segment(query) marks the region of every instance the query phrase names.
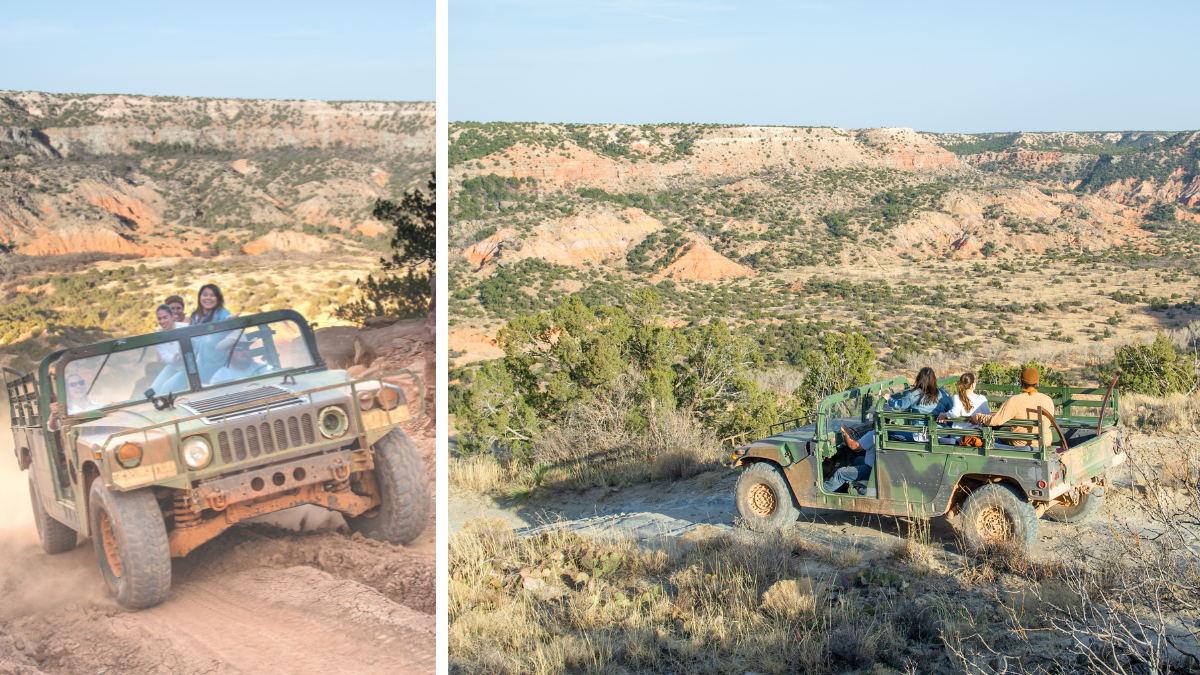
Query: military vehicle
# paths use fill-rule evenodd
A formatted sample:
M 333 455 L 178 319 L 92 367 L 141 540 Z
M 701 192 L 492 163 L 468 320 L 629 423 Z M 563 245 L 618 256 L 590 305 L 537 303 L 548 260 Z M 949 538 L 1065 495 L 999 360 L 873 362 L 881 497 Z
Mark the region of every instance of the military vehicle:
M 893 378 L 826 397 L 812 415 L 726 439 L 734 446 L 730 466 L 743 468 L 736 486 L 736 504 L 743 522 L 755 530 L 781 529 L 796 521 L 801 507 L 922 518 L 961 513 L 963 538 L 973 552 L 1012 542 L 1027 549 L 1036 541 L 1039 517 L 1070 523 L 1082 522 L 1095 512 L 1103 500 L 1106 471 L 1126 460 L 1115 379 L 1106 388 L 1039 387 L 1055 402 L 1056 411 L 1039 410 L 994 428 L 956 429 L 938 425 L 933 415 L 890 411 L 884 396 L 910 388 L 907 378 Z M 860 435 L 874 429 L 876 442 L 874 467 L 866 482 L 848 485 L 848 492 L 827 493 L 823 483 L 839 467 L 851 464 L 853 454 L 839 431 L 844 425 Z M 1021 389 L 1017 386 L 980 384 L 976 391 L 987 396 L 993 410 Z M 920 432 L 912 441 L 898 440 L 890 432 Z M 945 378 L 938 385 L 951 391 L 958 378 Z M 1042 437 L 1041 446 L 1013 443 L 1038 439 Z M 1037 429 L 1037 433 L 1014 431 L 1015 427 Z
M 16 457 L 21 470 L 30 470 L 29 487 L 41 546 L 51 555 L 74 549 L 80 536 L 92 538 L 104 581 L 121 606 L 134 611 L 162 603 L 171 588 L 171 557 L 183 557 L 241 520 L 311 503 L 343 514 L 349 527 L 368 537 L 397 544 L 409 543 L 425 528 L 431 503 L 429 481 L 422 458 L 399 425 L 424 415 L 424 395 L 417 415 L 410 415 L 403 385 L 410 383 L 423 393 L 419 376 L 406 370 L 358 380 L 325 366 L 309 324 L 295 311 L 279 310 L 57 351 L 43 359 L 35 374 L 4 368 Z

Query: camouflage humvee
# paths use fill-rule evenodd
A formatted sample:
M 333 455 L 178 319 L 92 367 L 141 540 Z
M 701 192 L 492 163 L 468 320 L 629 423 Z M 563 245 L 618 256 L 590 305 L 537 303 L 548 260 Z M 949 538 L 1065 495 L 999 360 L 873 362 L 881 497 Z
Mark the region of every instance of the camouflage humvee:
M 162 603 L 171 587 L 171 557 L 182 557 L 241 520 L 308 503 L 342 513 L 351 528 L 371 538 L 404 545 L 425 528 L 431 500 L 426 466 L 399 424 L 412 420 L 401 383 L 407 377 L 422 392 L 419 377 L 406 370 L 356 381 L 340 370 L 327 370 L 307 321 L 295 311 L 280 310 L 58 351 L 43 359 L 36 375 L 5 369 L 15 451 L 21 469 L 31 469 L 29 484 L 38 532 L 45 551 L 54 554 L 75 548 L 78 535 L 92 536 L 103 577 L 121 606 L 133 610 Z
M 1081 522 L 1095 512 L 1103 498 L 1106 470 L 1125 461 L 1115 379 L 1107 388 L 1039 387 L 1055 401 L 1056 410 L 1037 415 L 1038 419 L 1015 419 L 997 428 L 957 429 L 937 426 L 933 415 L 888 411 L 883 396 L 910 387 L 906 378 L 895 378 L 829 396 L 822 401 L 813 415 L 759 430 L 765 437 L 734 448 L 731 467 L 745 467 L 736 485 L 736 503 L 741 516 L 752 529 L 780 529 L 795 521 L 801 507 L 927 518 L 961 511 L 965 544 L 974 551 L 1009 540 L 1027 548 L 1035 542 L 1041 515 L 1062 522 Z M 848 493 L 826 493 L 823 483 L 838 467 L 849 464 L 853 455 L 838 430 L 844 425 L 861 433 L 874 429 L 877 451 L 874 468 L 864 484 L 850 485 Z M 1018 386 L 981 384 L 976 388 L 992 402 L 992 409 L 1019 390 Z M 1036 428 L 1051 444 L 1011 447 L 1016 439 L 1037 439 L 1038 434 L 1014 432 L 1013 427 Z M 906 432 L 923 431 L 926 442 L 904 442 L 891 439 L 888 432 Z M 945 378 L 938 386 L 951 388 L 958 378 Z M 962 437 L 973 437 L 978 445 L 959 445 Z

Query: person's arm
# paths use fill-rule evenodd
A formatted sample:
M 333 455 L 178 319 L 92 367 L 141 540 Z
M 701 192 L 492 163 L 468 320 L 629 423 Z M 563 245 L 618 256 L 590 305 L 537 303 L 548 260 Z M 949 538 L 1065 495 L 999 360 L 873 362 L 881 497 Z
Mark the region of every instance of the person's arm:
M 972 416 L 971 422 L 977 424 L 983 424 L 989 426 L 998 426 L 1014 418 L 1017 406 L 1013 402 L 1015 397 L 1006 401 L 1001 406 L 997 412 L 993 414 L 985 414 L 981 413 Z
M 941 397 L 936 407 L 932 412 L 932 414 L 944 414 L 952 409 L 961 402 L 944 390 L 940 389 Z
M 960 417 L 964 416 L 968 412 L 964 410 L 961 402 L 957 396 L 955 396 L 950 410 L 939 415 L 937 420 L 939 423 L 944 422 L 947 418 Z
M 888 407 L 895 411 L 904 411 L 909 409 L 915 404 L 920 392 L 916 389 L 903 392 L 888 398 Z

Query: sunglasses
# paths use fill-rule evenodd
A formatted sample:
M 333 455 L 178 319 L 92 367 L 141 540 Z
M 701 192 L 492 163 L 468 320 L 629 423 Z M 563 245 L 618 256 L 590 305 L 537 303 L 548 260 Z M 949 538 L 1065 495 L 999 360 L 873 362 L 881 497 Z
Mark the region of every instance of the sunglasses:
M 78 381 L 74 381 L 68 382 L 68 387 L 78 388 L 83 388 L 86 384 L 84 381 L 80 380 Z
M 248 346 L 236 346 L 233 351 L 238 352 L 245 352 L 249 351 L 250 347 Z

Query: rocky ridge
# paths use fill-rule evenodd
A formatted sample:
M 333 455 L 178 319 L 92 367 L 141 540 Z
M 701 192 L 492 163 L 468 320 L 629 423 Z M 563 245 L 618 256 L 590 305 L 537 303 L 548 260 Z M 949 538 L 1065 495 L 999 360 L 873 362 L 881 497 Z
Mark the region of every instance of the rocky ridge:
M 225 248 L 249 245 L 274 230 L 306 231 L 310 236 L 327 237 L 333 246 L 368 248 L 383 228 L 369 217 L 376 199 L 396 198 L 413 187 L 424 187 L 434 160 L 434 106 L 430 103 L 271 101 L 106 95 L 86 96 L 0 91 L 0 243 L 29 255 L 97 250 L 146 256 L 199 254 L 209 250 L 222 234 L 231 242 Z

